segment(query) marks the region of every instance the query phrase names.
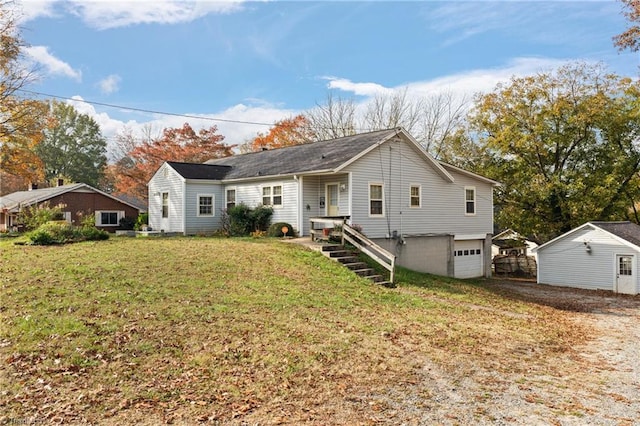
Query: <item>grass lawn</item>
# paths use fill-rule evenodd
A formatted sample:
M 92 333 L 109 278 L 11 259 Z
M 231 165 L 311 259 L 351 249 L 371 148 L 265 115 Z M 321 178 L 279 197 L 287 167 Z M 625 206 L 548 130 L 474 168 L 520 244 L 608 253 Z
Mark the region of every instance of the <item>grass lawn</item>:
M 367 424 L 379 409 L 372 396 L 398 392 L 419 382 L 420 370 L 428 363 L 459 374 L 477 369 L 510 372 L 553 371 L 561 366 L 554 361 L 557 354 L 569 352 L 585 333 L 555 309 L 511 299 L 495 292 L 481 282 L 461 281 L 399 270 L 395 290 L 371 284 L 315 252 L 273 240 L 190 238 L 142 239 L 114 238 L 103 242 L 88 242 L 54 247 L 18 246 L 7 238 L 0 241 L 0 423 L 24 418 L 47 422 L 114 424 L 192 422 L 347 424 Z

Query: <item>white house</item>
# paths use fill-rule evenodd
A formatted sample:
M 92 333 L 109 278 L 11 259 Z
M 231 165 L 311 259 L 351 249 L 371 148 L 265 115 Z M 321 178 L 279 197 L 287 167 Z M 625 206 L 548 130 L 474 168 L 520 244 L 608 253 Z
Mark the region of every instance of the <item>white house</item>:
M 507 229 L 492 237 L 492 256 L 501 255 L 531 255 L 535 257 L 533 251 L 534 248 L 538 247 L 538 244 L 528 239 L 512 229 Z
M 534 249 L 538 256 L 538 264 L 537 279 L 538 283 L 596 290 L 608 290 L 619 293 L 636 294 L 640 293 L 638 261 L 640 253 L 640 226 L 630 222 L 588 222 Z
M 212 232 L 220 227 L 220 211 L 239 202 L 251 206 L 268 205 L 273 207 L 273 222 L 288 222 L 303 236 L 310 235 L 310 219 L 319 217 L 344 218 L 349 224 L 359 224 L 368 237 L 397 255 L 399 265 L 420 271 L 463 278 L 490 275 L 491 235 L 493 227 L 493 188 L 498 182 L 435 160 L 401 127 L 335 139 L 211 160 L 203 164 L 167 162 L 161 166 L 149 182 L 149 224 L 153 229 L 188 234 Z

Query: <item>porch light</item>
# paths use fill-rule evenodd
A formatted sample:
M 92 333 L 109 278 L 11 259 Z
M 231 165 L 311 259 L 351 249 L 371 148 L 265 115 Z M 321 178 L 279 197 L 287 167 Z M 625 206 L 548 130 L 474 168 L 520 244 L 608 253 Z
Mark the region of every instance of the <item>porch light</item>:
M 346 191 L 347 187 L 348 186 L 344 183 L 340 184 L 340 191 L 342 192 Z

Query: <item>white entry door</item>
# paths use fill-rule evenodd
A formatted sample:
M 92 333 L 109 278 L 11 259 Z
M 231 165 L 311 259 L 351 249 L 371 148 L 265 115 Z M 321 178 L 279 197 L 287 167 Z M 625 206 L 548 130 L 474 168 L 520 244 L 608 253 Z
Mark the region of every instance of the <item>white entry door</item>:
M 628 255 L 616 255 L 616 292 L 628 294 L 636 294 L 636 280 L 633 265 L 634 256 Z
M 338 188 L 338 184 L 326 184 L 326 198 L 327 202 L 326 204 L 327 216 L 339 216 L 339 208 L 338 204 L 339 204 L 338 198 L 339 194 Z

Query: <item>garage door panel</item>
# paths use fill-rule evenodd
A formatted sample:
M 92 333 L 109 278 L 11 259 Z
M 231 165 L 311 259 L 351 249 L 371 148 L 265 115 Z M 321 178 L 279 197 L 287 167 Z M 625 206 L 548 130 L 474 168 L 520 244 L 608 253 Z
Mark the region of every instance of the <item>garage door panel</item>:
M 477 240 L 464 240 L 462 241 L 455 241 L 454 248 L 454 269 L 456 278 L 472 278 L 484 276 L 482 247 L 484 242 Z

